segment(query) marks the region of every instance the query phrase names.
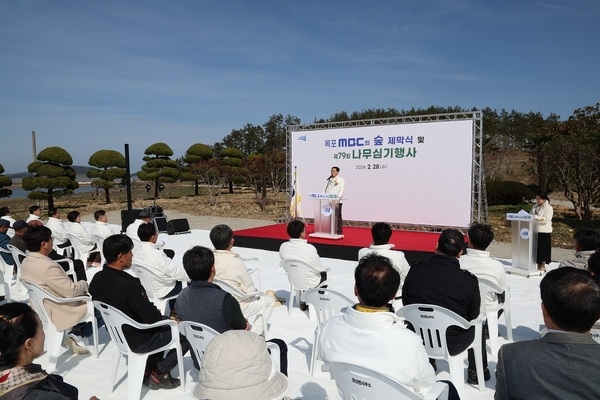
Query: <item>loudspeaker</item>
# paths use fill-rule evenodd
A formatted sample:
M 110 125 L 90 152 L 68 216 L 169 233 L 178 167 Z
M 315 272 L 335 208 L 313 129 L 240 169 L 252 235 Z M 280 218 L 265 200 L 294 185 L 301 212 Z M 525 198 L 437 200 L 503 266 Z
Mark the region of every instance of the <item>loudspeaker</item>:
M 154 222 L 156 229 L 156 231 L 161 233 L 166 232 L 167 232 L 168 228 L 167 218 L 165 217 L 156 217 L 154 218 Z
M 190 229 L 188 221 L 185 217 L 181 219 L 175 219 L 168 221 L 167 226 L 167 231 L 168 235 L 178 234 L 185 233 L 189 233 Z
M 122 230 L 122 232 L 125 232 L 127 228 L 133 221 L 139 217 L 139 215 L 143 209 L 132 209 L 131 211 L 127 210 L 121 210 Z

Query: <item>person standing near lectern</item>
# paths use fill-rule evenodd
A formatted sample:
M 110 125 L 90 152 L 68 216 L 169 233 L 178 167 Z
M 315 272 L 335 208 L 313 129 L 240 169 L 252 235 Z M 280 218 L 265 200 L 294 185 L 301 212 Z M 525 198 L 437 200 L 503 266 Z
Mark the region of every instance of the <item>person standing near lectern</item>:
M 335 166 L 331 168 L 331 174 L 327 181 L 324 193 L 337 194 L 339 197 L 339 201 L 335 210 L 336 217 L 337 221 L 337 234 L 342 234 L 342 227 L 343 223 L 342 214 L 342 198 L 344 190 L 345 184 L 345 180 L 339 176 L 339 167 Z

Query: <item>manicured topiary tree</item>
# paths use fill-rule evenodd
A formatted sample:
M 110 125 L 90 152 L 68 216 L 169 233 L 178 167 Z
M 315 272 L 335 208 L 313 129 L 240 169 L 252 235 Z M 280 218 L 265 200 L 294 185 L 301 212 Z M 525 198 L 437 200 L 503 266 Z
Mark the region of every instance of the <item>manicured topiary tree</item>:
M 159 142 L 150 146 L 146 149 L 144 154 L 146 155 L 143 159 L 146 163 L 142 166 L 142 170 L 138 174 L 139 179 L 143 181 L 153 182 L 155 188 L 154 195 L 154 199 L 159 198 L 159 187 L 160 183 L 175 183 L 180 173 L 177 162 L 170 158 L 173 154 L 172 149 L 165 143 Z
M 12 181 L 9 177 L 5 175 L 1 175 L 5 170 L 1 163 L 0 166 L 0 198 L 10 197 L 12 194 L 12 190 L 6 188 L 12 186 Z
M 203 161 L 210 160 L 213 156 L 213 150 L 210 146 L 200 143 L 196 143 L 188 148 L 185 155 L 182 160 L 186 165 L 182 167 L 182 171 L 180 176 L 180 180 L 192 181 L 194 182 L 195 190 L 194 195 L 199 196 L 199 185 L 201 178 L 193 166 Z
M 28 170 L 33 176 L 23 178 L 22 185 L 24 189 L 30 191 L 27 198 L 41 200 L 47 200 L 49 208 L 54 208 L 54 198 L 60 197 L 64 194 L 69 194 L 79 187 L 76 177 L 76 173 L 72 167 L 73 161 L 71 156 L 67 151 L 60 147 L 48 147 L 40 152 L 37 156 L 36 160 L 28 165 Z
M 96 169 L 88 170 L 86 174 L 88 178 L 93 178 L 92 185 L 104 189 L 106 205 L 107 204 L 111 203 L 110 196 L 110 189 L 114 187 L 117 183 L 114 181 L 118 179 L 123 180 L 126 176 L 126 163 L 125 158 L 120 152 L 113 150 L 100 150 L 91 155 L 88 162 L 88 164 Z

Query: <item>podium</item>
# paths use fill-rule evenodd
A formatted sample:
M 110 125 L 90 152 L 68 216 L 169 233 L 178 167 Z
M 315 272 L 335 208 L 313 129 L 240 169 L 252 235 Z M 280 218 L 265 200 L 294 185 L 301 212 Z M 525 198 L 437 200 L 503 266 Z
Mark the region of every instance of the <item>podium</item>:
M 308 198 L 313 200 L 314 224 L 315 232 L 308 235 L 312 237 L 330 239 L 341 239 L 345 236 L 341 234 L 337 234 L 337 218 L 335 210 L 339 203 L 340 199 L 337 194 L 319 193 L 309 193 Z
M 536 256 L 537 252 L 537 226 L 533 215 L 529 214 L 507 213 L 506 219 L 511 221 L 512 257 L 512 267 L 505 271 L 510 274 L 514 274 L 529 277 L 542 275 L 542 272 L 537 270 Z

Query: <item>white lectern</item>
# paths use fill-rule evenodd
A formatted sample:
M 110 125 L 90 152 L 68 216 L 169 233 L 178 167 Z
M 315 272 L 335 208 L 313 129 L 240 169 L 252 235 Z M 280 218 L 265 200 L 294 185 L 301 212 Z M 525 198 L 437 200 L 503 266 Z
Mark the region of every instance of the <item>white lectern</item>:
M 532 214 L 507 213 L 506 219 L 511 221 L 512 257 L 512 267 L 505 272 L 528 277 L 543 274 L 537 268 L 536 260 L 537 248 L 537 228 L 536 223 Z
M 341 239 L 345 236 L 341 234 L 337 234 L 337 219 L 335 210 L 339 203 L 340 198 L 337 194 L 319 193 L 309 193 L 308 198 L 313 200 L 314 222 L 315 232 L 308 235 L 312 237 L 331 239 Z

